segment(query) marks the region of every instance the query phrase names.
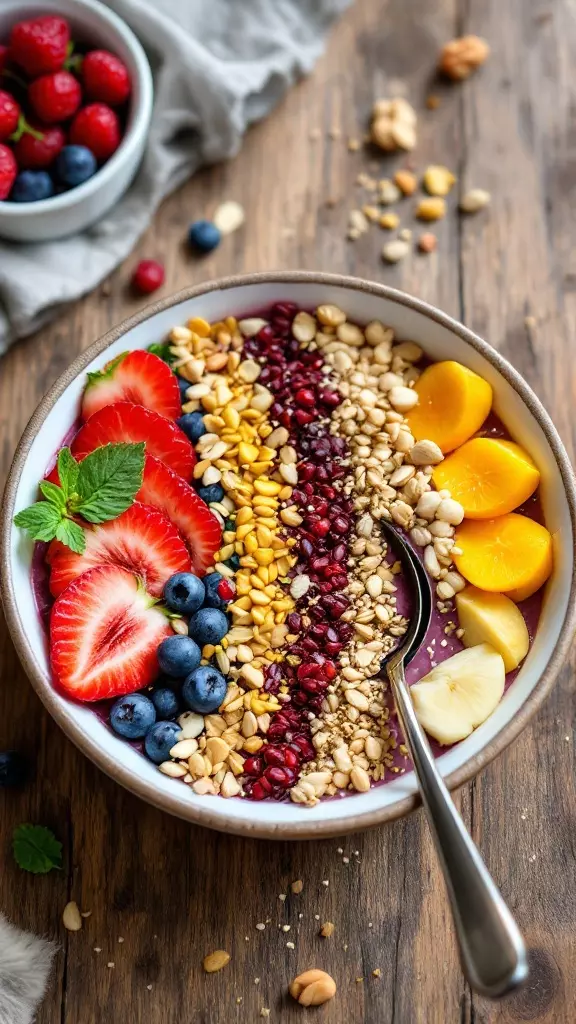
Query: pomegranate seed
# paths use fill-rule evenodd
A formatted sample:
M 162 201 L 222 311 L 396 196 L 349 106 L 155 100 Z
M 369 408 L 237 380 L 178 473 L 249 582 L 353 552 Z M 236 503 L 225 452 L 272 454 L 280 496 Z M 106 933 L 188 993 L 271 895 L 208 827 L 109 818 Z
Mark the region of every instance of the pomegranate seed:
M 279 301 L 274 304 L 270 312 L 271 317 L 279 316 L 293 318 L 298 310 L 298 307 L 296 303 L 289 301 Z
M 347 549 L 345 544 L 340 543 L 332 549 L 332 557 L 335 562 L 340 562 L 345 560 L 347 556 Z
M 294 417 L 296 421 L 299 426 L 303 426 L 307 424 L 312 422 L 314 418 L 314 412 L 309 412 L 301 408 L 297 408 L 294 413 Z
M 244 762 L 244 773 L 251 776 L 258 776 L 261 774 L 263 767 L 262 759 L 257 757 L 249 757 Z
M 350 528 L 349 520 L 342 516 L 336 516 L 332 521 L 332 527 L 337 533 L 342 534 L 349 532 Z
M 294 395 L 294 401 L 300 406 L 307 408 L 313 408 L 315 404 L 315 399 L 314 392 L 308 388 L 300 388 Z

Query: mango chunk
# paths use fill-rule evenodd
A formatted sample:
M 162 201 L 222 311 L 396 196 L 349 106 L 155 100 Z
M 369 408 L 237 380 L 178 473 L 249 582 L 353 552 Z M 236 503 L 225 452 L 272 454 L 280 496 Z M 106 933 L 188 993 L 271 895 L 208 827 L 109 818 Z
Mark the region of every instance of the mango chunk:
M 437 490 L 448 489 L 452 497 L 464 507 L 464 517 L 472 519 L 489 519 L 511 512 L 525 502 L 539 485 L 540 473 L 528 453 L 514 442 L 484 437 L 470 439 L 433 469 L 433 481 Z
M 514 601 L 523 600 L 537 591 L 549 577 L 553 569 L 552 539 L 548 529 L 527 517 L 514 512 L 493 519 L 479 520 L 465 519 L 457 529 L 455 537 L 456 546 L 463 553 L 454 555 L 455 564 L 466 580 L 481 590 L 506 594 Z
M 460 626 L 464 631 L 462 641 L 466 648 L 485 643 L 490 644 L 503 658 L 506 673 L 515 670 L 527 654 L 529 649 L 529 634 L 524 618 L 514 602 L 505 595 L 483 591 L 469 585 L 455 597 Z
M 417 441 L 427 439 L 435 442 L 445 454 L 463 444 L 479 430 L 490 411 L 492 403 L 492 388 L 483 378 L 456 361 L 444 361 L 433 364 L 426 368 L 416 383 L 414 389 L 418 395 L 418 404 L 412 409 L 407 417 L 411 433 Z

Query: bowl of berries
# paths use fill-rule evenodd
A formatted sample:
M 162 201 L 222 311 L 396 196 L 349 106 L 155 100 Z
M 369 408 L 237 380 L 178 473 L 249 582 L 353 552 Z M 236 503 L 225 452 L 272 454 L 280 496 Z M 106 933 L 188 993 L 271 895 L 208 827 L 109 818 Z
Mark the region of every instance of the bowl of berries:
M 48 241 L 81 231 L 97 221 L 124 194 L 136 172 L 143 153 L 151 116 L 153 95 L 151 71 L 144 50 L 126 23 L 97 0 L 65 0 L 40 5 L 32 0 L 5 0 L 0 10 L 0 237 L 18 241 Z
M 235 833 L 288 838 L 328 836 L 375 825 L 407 813 L 417 804 L 417 787 L 393 702 L 379 667 L 408 629 L 414 598 L 381 524 L 391 525 L 411 544 L 434 589 L 434 611 L 426 637 L 407 669 L 415 710 L 450 787 L 463 784 L 506 747 L 539 709 L 565 659 L 574 628 L 576 491 L 569 461 L 548 415 L 522 378 L 486 343 L 440 311 L 392 289 L 360 280 L 309 273 L 272 273 L 203 284 L 148 307 L 98 341 L 68 369 L 42 401 L 20 441 L 8 482 L 1 520 L 0 577 L 6 618 L 20 658 L 38 694 L 67 735 L 104 771 L 147 801 L 191 821 Z

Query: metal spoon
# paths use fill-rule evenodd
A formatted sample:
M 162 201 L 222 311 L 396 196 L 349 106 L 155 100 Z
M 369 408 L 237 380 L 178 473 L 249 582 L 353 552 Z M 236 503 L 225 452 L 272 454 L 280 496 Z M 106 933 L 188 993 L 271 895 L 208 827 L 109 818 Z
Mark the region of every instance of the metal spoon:
M 381 520 L 380 527 L 398 556 L 414 593 L 415 603 L 409 628 L 398 647 L 382 661 L 381 672 L 387 675 L 416 775 L 425 809 L 445 880 L 464 972 L 472 988 L 482 995 L 493 999 L 502 997 L 523 983 L 528 977 L 527 951 L 519 930 L 471 838 L 467 832 L 436 766 L 435 760 L 423 730 L 417 720 L 403 670 L 422 644 L 430 622 L 433 602 L 429 580 L 421 563 L 410 547 L 389 523 Z

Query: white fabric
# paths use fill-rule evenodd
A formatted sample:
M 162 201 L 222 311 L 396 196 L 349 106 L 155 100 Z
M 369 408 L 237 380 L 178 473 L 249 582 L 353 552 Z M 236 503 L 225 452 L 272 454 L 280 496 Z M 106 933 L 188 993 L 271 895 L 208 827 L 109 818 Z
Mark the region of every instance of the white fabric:
M 333 20 L 351 0 L 108 0 L 108 5 L 131 26 L 147 50 L 153 69 L 155 84 L 154 112 L 146 154 L 137 178 L 125 197 L 97 226 L 71 238 L 37 245 L 0 241 L 0 354 L 17 338 L 30 333 L 53 317 L 59 306 L 89 292 L 126 257 L 148 225 L 160 200 L 200 167 L 235 155 L 247 126 L 268 114 L 294 80 L 310 71 L 322 49 L 325 34 Z

